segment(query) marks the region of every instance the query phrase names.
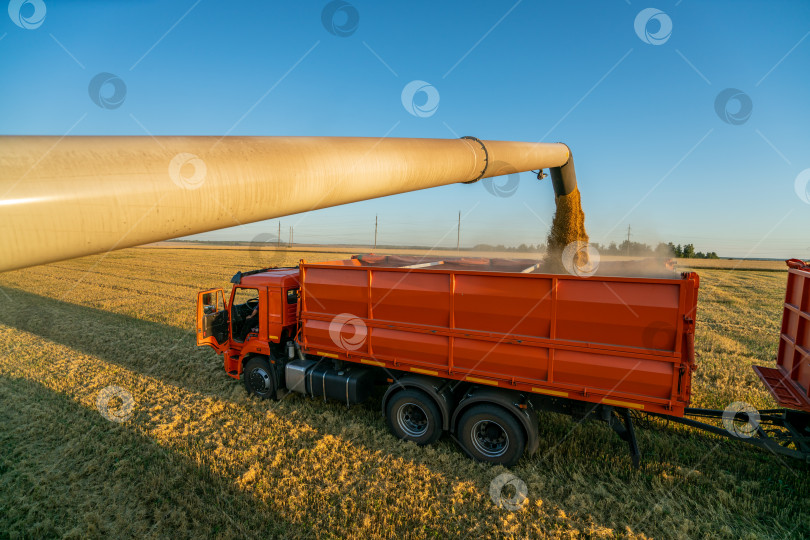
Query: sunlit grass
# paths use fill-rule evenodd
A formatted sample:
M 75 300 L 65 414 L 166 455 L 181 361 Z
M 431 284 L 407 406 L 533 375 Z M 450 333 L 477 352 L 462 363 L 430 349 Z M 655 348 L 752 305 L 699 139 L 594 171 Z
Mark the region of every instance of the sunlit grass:
M 497 508 L 489 498 L 489 483 L 506 469 L 473 463 L 446 437 L 430 449 L 403 443 L 387 433 L 377 399 L 353 408 L 294 395 L 275 403 L 248 398 L 239 383 L 226 376 L 215 353 L 194 347 L 194 308 L 197 290 L 226 285 L 233 272 L 256 266 L 248 251 L 231 250 L 173 250 L 140 248 L 25 270 L 0 275 L 0 537 L 176 536 L 257 537 L 540 537 L 807 537 L 810 533 L 810 490 L 807 467 L 748 447 L 657 421 L 638 431 L 644 457 L 640 471 L 631 468 L 625 445 L 604 425 L 542 412 L 540 416 L 541 449 L 510 471 L 527 483 L 529 501 L 516 513 Z M 779 272 L 703 270 L 696 342 L 699 368 L 694 379 L 693 406 L 720 407 L 741 399 L 760 407 L 775 406 L 749 366 L 773 362 L 785 276 Z M 96 408 L 97 393 L 111 384 L 128 390 L 136 401 L 132 416 L 125 424 L 107 421 Z M 345 254 L 305 254 L 307 260 L 328 260 Z M 295 264 L 302 255 L 291 253 L 284 264 Z

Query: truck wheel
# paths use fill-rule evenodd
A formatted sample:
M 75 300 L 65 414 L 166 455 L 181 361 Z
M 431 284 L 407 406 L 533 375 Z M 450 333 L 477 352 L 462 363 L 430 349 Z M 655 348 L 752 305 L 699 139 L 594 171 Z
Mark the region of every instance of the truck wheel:
M 262 357 L 254 357 L 249 360 L 245 366 L 242 375 L 243 382 L 248 394 L 255 395 L 262 399 L 267 399 L 275 396 L 275 382 L 272 368 L 266 359 Z
M 421 446 L 431 444 L 438 440 L 442 433 L 441 416 L 438 408 L 429 396 L 421 391 L 413 389 L 406 389 L 396 393 L 391 397 L 386 409 L 386 416 L 389 428 L 394 435 L 403 440 L 412 441 Z
M 480 404 L 472 407 L 462 415 L 458 425 L 458 436 L 463 449 L 476 460 L 511 467 L 517 463 L 525 450 L 526 438 L 521 427 L 516 419 L 507 411 L 500 407 L 486 404 Z

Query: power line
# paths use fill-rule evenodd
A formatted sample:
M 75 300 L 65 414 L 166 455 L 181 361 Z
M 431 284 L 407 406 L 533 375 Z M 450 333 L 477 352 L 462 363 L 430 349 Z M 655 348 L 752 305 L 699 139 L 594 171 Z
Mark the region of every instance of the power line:
M 627 254 L 629 257 L 630 253 L 630 247 L 631 229 L 630 225 L 628 225 L 627 234 Z
M 459 251 L 460 247 L 460 240 L 461 220 L 461 211 L 459 211 L 458 216 L 458 220 L 457 241 L 457 251 Z

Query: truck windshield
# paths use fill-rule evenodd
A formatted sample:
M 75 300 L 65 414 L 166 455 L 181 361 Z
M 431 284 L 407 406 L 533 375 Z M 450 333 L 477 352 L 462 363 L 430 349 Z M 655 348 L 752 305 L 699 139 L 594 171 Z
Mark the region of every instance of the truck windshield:
M 249 288 L 236 288 L 234 292 L 233 299 L 233 306 L 237 306 L 241 304 L 245 304 L 249 303 L 255 307 L 255 302 L 248 302 L 252 299 L 258 299 L 258 293 L 257 289 Z

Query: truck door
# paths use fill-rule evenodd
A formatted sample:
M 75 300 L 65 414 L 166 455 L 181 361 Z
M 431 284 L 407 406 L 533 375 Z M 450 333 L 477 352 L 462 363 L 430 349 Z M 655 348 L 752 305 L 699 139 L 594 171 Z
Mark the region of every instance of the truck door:
M 198 293 L 196 333 L 196 345 L 208 345 L 220 352 L 225 349 L 228 341 L 228 312 L 225 307 L 223 289 L 214 289 Z

